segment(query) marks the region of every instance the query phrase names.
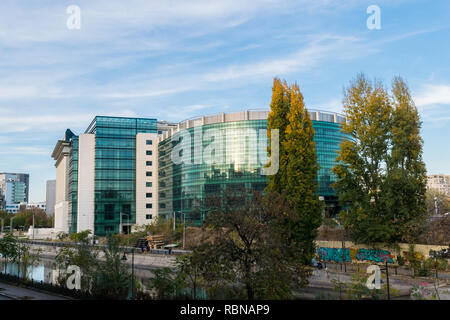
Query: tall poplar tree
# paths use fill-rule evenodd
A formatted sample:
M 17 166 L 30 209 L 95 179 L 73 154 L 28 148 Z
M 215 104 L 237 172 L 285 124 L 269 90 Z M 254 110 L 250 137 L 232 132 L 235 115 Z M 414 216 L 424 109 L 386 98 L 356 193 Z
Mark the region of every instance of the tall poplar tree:
M 351 139 L 343 141 L 333 171 L 337 177 L 337 181 L 334 185 L 340 199 L 347 207 L 341 214 L 346 228 L 353 241 L 366 244 L 383 243 L 392 244 L 407 240 L 419 230 L 426 212 L 425 199 L 425 168 L 422 158 L 422 140 L 420 136 L 420 119 L 405 82 L 400 78 L 394 78 L 391 97 L 380 82 L 371 82 L 363 75 L 359 75 L 355 81 L 346 89 L 343 102 L 346 119 L 343 130 Z
M 314 242 L 317 235 L 317 229 L 321 223 L 322 202 L 319 200 L 318 189 L 318 174 L 319 166 L 317 159 L 314 139 L 314 131 L 309 113 L 304 106 L 303 96 L 297 84 L 293 84 L 290 89 L 290 109 L 288 115 L 288 125 L 286 129 L 286 139 L 282 142 L 283 148 L 286 152 L 286 166 L 281 169 L 285 171 L 287 178 L 285 188 L 287 197 L 293 201 L 293 209 L 296 214 L 296 220 L 287 222 L 290 229 L 291 238 L 287 241 L 294 243 L 303 254 L 304 263 L 308 263 L 312 257 L 315 249 Z
M 423 141 L 420 135 L 420 131 L 421 123 L 418 111 L 411 97 L 408 86 L 400 76 L 393 79 L 392 90 L 392 101 L 394 109 L 392 116 L 391 132 L 392 144 L 386 179 L 386 200 L 390 210 L 392 227 L 395 233 L 394 238 L 397 241 L 413 241 L 420 229 L 423 225 L 423 221 L 427 213 L 426 198 L 426 172 L 425 165 L 422 158 L 422 151 Z
M 282 194 L 287 198 L 291 209 L 279 219 L 281 231 L 285 236 L 286 250 L 291 257 L 303 263 L 308 264 L 314 252 L 314 240 L 321 222 L 321 216 L 322 204 L 319 200 L 318 193 L 318 166 L 314 140 L 314 132 L 310 116 L 304 105 L 303 97 L 297 84 L 290 86 L 275 77 L 270 113 L 268 119 L 268 130 L 279 129 L 280 151 L 279 156 L 280 164 L 278 173 L 269 177 L 268 185 L 265 190 L 268 196 L 274 193 Z M 271 135 L 268 139 L 271 143 Z
M 279 133 L 279 157 L 280 167 L 286 158 L 282 143 L 285 139 L 286 134 L 285 134 L 288 123 L 288 115 L 290 107 L 289 88 L 285 80 L 282 82 L 279 78 L 274 78 L 272 92 L 272 100 L 270 106 L 270 110 L 267 121 L 269 144 L 272 142 L 271 129 L 276 129 Z M 281 193 L 286 180 L 285 171 L 280 170 L 274 175 L 268 176 L 268 185 L 265 191 L 271 191 Z M 271 147 L 269 145 L 268 151 L 269 158 L 271 155 Z
M 341 148 L 336 159 L 337 163 L 333 170 L 337 177 L 337 181 L 334 185 L 340 200 L 347 205 L 347 210 L 341 213 L 345 227 L 353 241 L 361 243 L 367 243 L 382 242 L 390 237 L 390 227 L 384 201 L 382 197 L 382 193 L 386 168 L 386 162 L 389 150 L 390 130 L 390 121 L 392 110 L 388 94 L 380 82 L 372 83 L 361 73 L 345 92 L 343 101 L 344 113 L 346 117 L 346 122 L 343 126 L 343 132 L 351 138 L 341 143 Z

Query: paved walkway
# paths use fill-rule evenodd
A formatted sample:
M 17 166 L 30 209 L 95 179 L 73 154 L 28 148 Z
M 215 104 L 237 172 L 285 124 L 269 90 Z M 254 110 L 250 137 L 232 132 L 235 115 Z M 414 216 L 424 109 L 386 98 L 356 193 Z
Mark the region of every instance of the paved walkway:
M 50 293 L 46 293 L 36 290 L 21 287 L 1 282 L 0 283 L 0 300 L 67 300 L 69 299 L 58 295 L 54 295 Z

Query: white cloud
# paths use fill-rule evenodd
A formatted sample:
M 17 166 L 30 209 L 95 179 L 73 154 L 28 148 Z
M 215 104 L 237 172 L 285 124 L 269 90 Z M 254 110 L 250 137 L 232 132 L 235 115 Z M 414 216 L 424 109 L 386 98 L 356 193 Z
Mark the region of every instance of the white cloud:
M 415 94 L 414 100 L 417 106 L 421 107 L 433 105 L 450 105 L 450 85 L 426 85 L 416 96 Z

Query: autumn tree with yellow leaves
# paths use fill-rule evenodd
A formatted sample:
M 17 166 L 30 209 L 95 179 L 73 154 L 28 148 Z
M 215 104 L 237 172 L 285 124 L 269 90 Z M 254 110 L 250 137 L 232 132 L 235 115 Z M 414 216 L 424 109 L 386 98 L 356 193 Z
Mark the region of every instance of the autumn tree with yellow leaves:
M 289 212 L 284 213 L 280 220 L 280 231 L 285 235 L 286 249 L 292 257 L 301 261 L 305 264 L 309 263 L 314 253 L 314 240 L 317 235 L 317 229 L 321 223 L 322 204 L 319 199 L 318 190 L 318 165 L 314 140 L 314 131 L 311 118 L 304 105 L 303 96 L 298 85 L 294 84 L 290 86 L 275 77 L 274 81 L 271 108 L 268 118 L 268 130 L 279 129 L 279 140 L 280 146 L 279 157 L 280 161 L 279 170 L 275 175 L 270 176 L 266 190 L 268 195 L 274 192 L 284 195 L 291 205 Z M 272 141 L 270 134 L 268 141 Z

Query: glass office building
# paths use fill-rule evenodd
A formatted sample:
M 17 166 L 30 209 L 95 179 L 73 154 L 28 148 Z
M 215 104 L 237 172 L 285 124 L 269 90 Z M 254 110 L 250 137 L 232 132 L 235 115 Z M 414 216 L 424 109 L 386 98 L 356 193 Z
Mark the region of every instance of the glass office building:
M 171 218 L 175 215 L 180 216 L 183 212 L 191 224 L 200 224 L 206 214 L 204 203 L 208 195 L 224 191 L 242 189 L 263 191 L 267 182 L 267 176 L 261 174 L 261 170 L 267 162 L 266 148 L 268 144 L 267 131 L 267 118 L 269 111 L 246 111 L 232 114 L 222 114 L 190 120 L 180 123 L 177 128 L 163 135 L 159 144 L 159 217 Z M 310 114 L 315 132 L 314 138 L 320 170 L 318 174 L 319 194 L 326 203 L 326 210 L 332 215 L 338 210 L 336 197 L 331 185 L 335 181 L 335 177 L 331 171 L 341 142 L 345 137 L 341 131 L 342 123 L 346 120 L 343 116 L 333 113 L 311 110 Z M 184 153 L 190 148 L 189 156 L 181 162 L 182 155 L 178 157 L 178 153 Z M 174 155 L 179 158 L 178 164 L 174 162 Z
M 57 171 L 59 166 L 64 166 L 59 177 L 57 173 L 57 188 L 64 189 L 59 198 L 57 189 L 57 206 L 59 201 L 61 207 L 60 220 L 57 228 L 72 233 L 90 229 L 95 235 L 102 236 L 112 233 L 129 232 L 130 226 L 136 224 L 136 137 L 142 133 L 148 133 L 157 134 L 157 119 L 151 119 L 97 116 L 88 127 L 84 134 L 76 135 L 67 130 L 64 140 L 59 141 L 55 149 L 53 156 L 56 161 Z M 69 148 L 67 152 L 63 152 L 65 145 Z M 66 164 L 61 160 L 67 156 Z M 62 182 L 58 186 L 58 180 Z M 58 216 L 58 210 L 54 211 Z
M 83 134 L 76 135 L 68 129 L 63 139 L 58 141 L 52 155 L 55 160 L 56 173 L 55 230 L 71 233 L 89 230 L 98 237 L 112 233 L 129 232 L 132 227 L 152 223 L 157 216 L 168 219 L 176 215 L 178 219 L 184 212 L 189 224 L 200 224 L 205 216 L 205 200 L 209 195 L 228 190 L 242 189 L 264 191 L 268 177 L 261 172 L 267 162 L 267 122 L 268 110 L 253 110 L 241 112 L 200 117 L 175 124 L 153 119 L 97 116 Z M 313 123 L 318 161 L 320 165 L 319 178 L 319 194 L 325 202 L 329 211 L 337 210 L 337 202 L 331 184 L 336 180 L 331 171 L 341 141 L 345 138 L 340 130 L 345 118 L 335 113 L 309 110 Z

